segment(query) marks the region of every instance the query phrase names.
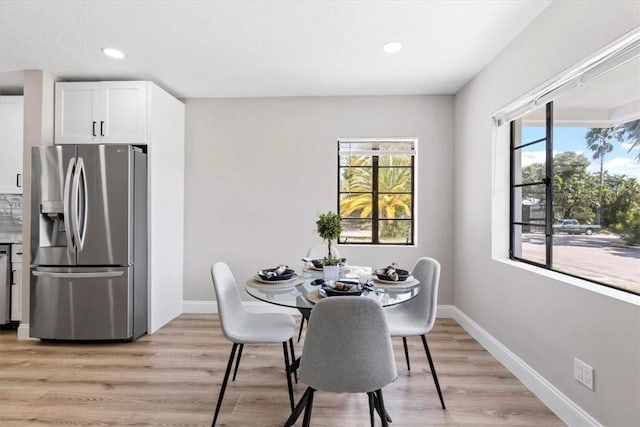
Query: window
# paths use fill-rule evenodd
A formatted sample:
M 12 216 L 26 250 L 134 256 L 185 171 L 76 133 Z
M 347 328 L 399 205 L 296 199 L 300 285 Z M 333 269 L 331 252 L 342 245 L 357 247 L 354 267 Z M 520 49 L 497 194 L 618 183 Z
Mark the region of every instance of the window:
M 579 76 L 580 83 L 575 87 L 565 87 L 558 94 L 548 90 L 540 99 L 546 99 L 540 107 L 529 110 L 521 117 L 510 120 L 511 159 L 510 168 L 510 258 L 632 293 L 640 295 L 640 279 L 638 275 L 640 260 L 640 81 L 640 42 L 636 41 L 636 54 L 627 55 L 591 79 L 585 79 L 586 72 Z
M 338 140 L 338 211 L 342 217 L 342 232 L 338 243 L 359 244 L 375 244 L 414 245 L 415 182 L 414 178 L 416 139 L 394 139 L 392 140 Z

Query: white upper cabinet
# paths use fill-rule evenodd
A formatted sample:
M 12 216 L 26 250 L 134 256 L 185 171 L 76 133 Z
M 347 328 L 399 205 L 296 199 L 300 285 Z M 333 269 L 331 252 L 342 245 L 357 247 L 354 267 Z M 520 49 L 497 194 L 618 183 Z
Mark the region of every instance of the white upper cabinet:
M 24 117 L 22 96 L 0 96 L 0 193 L 22 194 L 23 144 L 23 125 Z
M 111 143 L 148 144 L 148 114 L 147 101 L 148 83 L 143 81 L 118 81 L 114 82 L 57 82 L 55 90 L 55 144 Z

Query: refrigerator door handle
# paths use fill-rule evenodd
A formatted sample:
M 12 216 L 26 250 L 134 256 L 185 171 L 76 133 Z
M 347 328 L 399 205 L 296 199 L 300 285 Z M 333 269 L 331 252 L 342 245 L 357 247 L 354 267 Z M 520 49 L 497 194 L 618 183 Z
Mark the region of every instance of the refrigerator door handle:
M 67 169 L 64 186 L 63 193 L 63 214 L 64 218 L 65 234 L 67 242 L 68 251 L 73 253 L 75 250 L 75 246 L 72 234 L 71 220 L 70 215 L 71 208 L 70 203 L 70 190 L 71 180 L 73 173 L 75 165 L 75 158 L 71 158 Z
M 82 210 L 81 223 L 79 229 L 80 245 L 80 249 L 83 249 L 86 236 L 87 223 L 88 215 L 88 195 L 87 182 L 84 161 L 82 158 L 79 158 L 79 165 L 82 187 L 81 185 L 82 193 Z
M 123 275 L 125 273 L 122 271 L 115 271 L 93 272 L 55 272 L 41 271 L 35 270 L 31 272 L 35 276 L 53 278 L 66 278 L 70 279 L 89 278 L 101 278 L 118 277 Z
M 82 158 L 78 157 L 76 164 L 76 168 L 72 183 L 71 198 L 71 209 L 72 213 L 71 220 L 72 229 L 76 245 L 79 251 L 82 251 L 84 244 L 84 235 L 86 231 L 86 223 L 84 214 L 85 214 L 87 206 L 86 195 L 86 186 L 84 186 L 84 190 L 82 196 L 80 193 L 80 184 L 81 178 L 85 183 L 84 163 Z M 82 208 L 82 226 L 80 223 L 80 208 Z M 80 201 L 81 197 L 83 202 L 80 206 Z

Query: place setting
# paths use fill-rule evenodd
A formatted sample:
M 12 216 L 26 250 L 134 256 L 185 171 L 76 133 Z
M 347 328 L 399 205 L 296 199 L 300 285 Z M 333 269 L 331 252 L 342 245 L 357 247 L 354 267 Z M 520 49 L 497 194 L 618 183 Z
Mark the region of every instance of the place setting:
M 398 268 L 394 262 L 386 267 L 374 270 L 372 277 L 375 287 L 389 290 L 408 289 L 419 285 L 419 281 L 412 276 L 411 272 L 405 269 Z
M 271 268 L 267 268 L 259 270 L 256 275 L 247 281 L 247 285 L 255 287 L 273 289 L 285 289 L 294 287 L 302 284 L 305 280 L 303 276 L 297 274 L 294 269 L 289 268 L 287 265 L 278 265 L 277 267 Z
M 385 293 L 385 289 L 378 289 L 371 283 L 371 274 L 362 274 L 357 280 L 349 279 L 342 279 L 335 281 L 326 281 L 323 279 L 315 279 L 309 283 L 313 286 L 319 286 L 307 293 L 306 297 L 310 302 L 315 303 L 324 298 L 336 296 L 367 296 L 370 294 Z
M 324 269 L 324 261 L 322 258 L 316 259 L 306 257 L 301 259 L 305 262 L 304 268 L 303 266 L 303 271 L 309 273 L 313 273 L 322 272 Z M 345 273 L 348 268 L 346 262 L 346 258 L 339 258 L 338 267 L 340 273 Z

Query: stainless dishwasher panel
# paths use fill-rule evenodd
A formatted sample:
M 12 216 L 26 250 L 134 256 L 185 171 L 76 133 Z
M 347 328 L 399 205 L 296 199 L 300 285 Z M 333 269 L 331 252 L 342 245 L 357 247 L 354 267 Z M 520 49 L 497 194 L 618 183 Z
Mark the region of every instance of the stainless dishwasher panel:
M 31 269 L 30 292 L 30 336 L 36 338 L 66 340 L 94 340 L 127 339 L 133 338 L 133 267 L 36 267 Z
M 11 287 L 10 272 L 11 272 L 10 265 L 10 245 L 0 245 L 0 325 L 6 324 L 10 322 L 10 304 L 11 298 L 10 291 Z

